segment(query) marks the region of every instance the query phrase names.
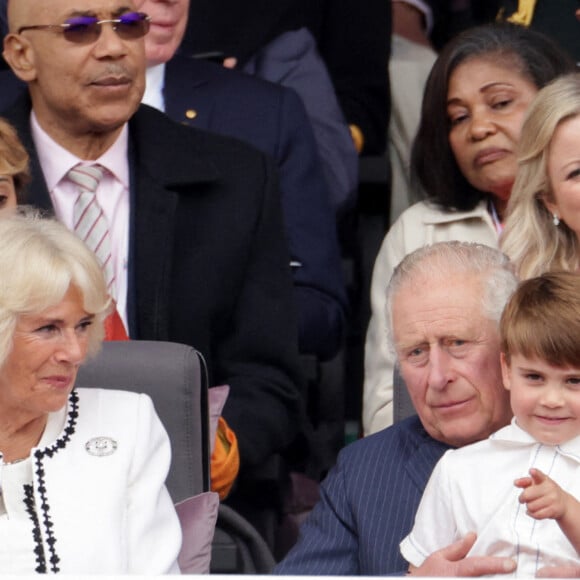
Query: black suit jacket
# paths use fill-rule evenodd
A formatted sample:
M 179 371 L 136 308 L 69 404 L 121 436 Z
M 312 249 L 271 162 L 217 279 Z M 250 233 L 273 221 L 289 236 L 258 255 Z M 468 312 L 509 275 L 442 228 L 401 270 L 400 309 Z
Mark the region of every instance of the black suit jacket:
M 275 169 L 267 157 L 239 142 L 179 125 L 153 109 L 142 105 L 129 123 L 130 143 L 131 205 L 129 284 L 128 294 L 131 337 L 140 339 L 167 340 L 193 345 L 205 356 L 211 375 L 211 384 L 230 384 L 231 390 L 223 415 L 238 435 L 242 465 L 258 464 L 273 452 L 282 450 L 293 442 L 304 424 L 296 325 L 288 253 L 284 237 Z M 29 187 L 29 204 L 51 209 L 51 203 L 30 133 L 30 103 L 28 97 L 19 99 L 5 115 L 16 127 L 31 156 L 32 182 Z
M 345 332 L 347 302 L 335 218 L 321 166 L 313 131 L 300 98 L 294 91 L 209 62 L 177 55 L 167 64 L 164 82 L 165 113 L 172 119 L 186 125 L 237 138 L 252 145 L 275 160 L 279 174 L 282 209 L 293 268 L 295 295 L 298 304 L 299 346 L 301 352 L 325 360 L 334 356 L 342 345 Z M 5 109 L 28 89 L 11 71 L 0 71 L 0 110 Z

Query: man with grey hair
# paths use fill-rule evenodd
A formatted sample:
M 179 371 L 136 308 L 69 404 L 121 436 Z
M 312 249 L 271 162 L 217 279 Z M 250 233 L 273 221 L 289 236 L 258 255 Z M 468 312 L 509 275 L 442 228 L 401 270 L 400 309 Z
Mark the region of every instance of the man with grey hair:
M 336 466 L 322 485 L 321 499 L 302 528 L 299 542 L 275 571 L 280 574 L 341 575 L 381 575 L 405 572 L 407 567 L 399 552 L 399 543 L 411 529 L 419 501 L 434 465 L 447 449 L 479 441 L 509 422 L 511 415 L 507 393 L 502 384 L 500 365 L 499 320 L 503 307 L 518 283 L 507 256 L 485 245 L 457 242 L 445 242 L 424 247 L 408 255 L 395 270 L 387 292 L 387 315 L 393 347 L 417 415 L 351 445 L 341 452 Z M 471 534 L 432 556 L 414 573 L 421 576 L 468 576 L 508 573 L 515 569 L 512 559 L 489 557 L 465 557 L 476 538 Z

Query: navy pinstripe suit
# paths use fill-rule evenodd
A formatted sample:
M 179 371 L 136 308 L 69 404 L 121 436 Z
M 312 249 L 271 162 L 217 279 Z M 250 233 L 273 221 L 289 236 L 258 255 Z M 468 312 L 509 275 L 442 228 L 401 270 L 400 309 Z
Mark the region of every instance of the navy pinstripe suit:
M 418 418 L 413 416 L 387 429 L 349 445 L 339 455 L 337 463 L 321 486 L 321 499 L 301 529 L 299 541 L 284 560 L 274 569 L 277 574 L 341 575 L 383 575 L 406 571 L 407 564 L 399 553 L 399 543 L 412 528 L 416 510 L 426 484 L 435 465 L 448 446 L 431 438 L 423 428 Z

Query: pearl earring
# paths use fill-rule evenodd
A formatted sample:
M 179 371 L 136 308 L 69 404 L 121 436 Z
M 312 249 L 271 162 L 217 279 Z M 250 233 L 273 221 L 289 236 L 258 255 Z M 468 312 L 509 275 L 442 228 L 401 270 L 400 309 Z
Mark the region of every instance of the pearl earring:
M 560 223 L 560 220 L 558 215 L 555 213 L 553 213 L 553 224 L 556 228 Z

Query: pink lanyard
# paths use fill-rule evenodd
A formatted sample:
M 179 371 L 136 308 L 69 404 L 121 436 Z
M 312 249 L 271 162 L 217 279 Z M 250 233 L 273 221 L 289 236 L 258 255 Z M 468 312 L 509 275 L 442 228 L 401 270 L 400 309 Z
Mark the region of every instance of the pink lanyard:
M 500 220 L 495 206 L 490 198 L 488 204 L 488 211 L 491 216 L 494 227 L 499 237 L 503 230 L 503 225 Z

